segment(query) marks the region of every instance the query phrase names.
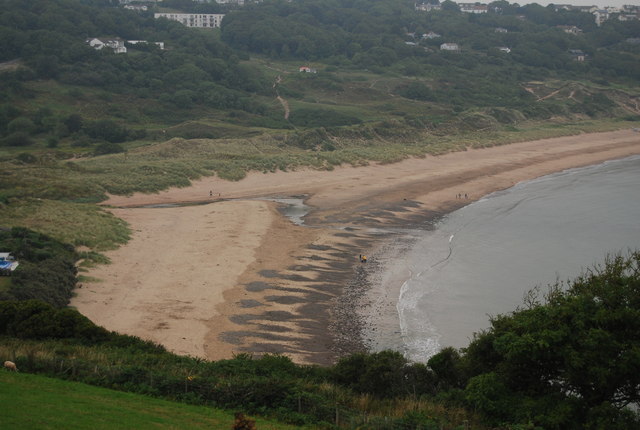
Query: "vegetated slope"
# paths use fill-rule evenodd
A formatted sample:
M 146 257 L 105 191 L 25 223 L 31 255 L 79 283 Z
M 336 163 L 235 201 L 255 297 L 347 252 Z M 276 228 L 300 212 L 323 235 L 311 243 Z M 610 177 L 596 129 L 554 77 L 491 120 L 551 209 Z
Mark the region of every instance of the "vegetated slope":
M 57 309 L 38 301 L 11 302 L 0 301 L 0 360 L 13 360 L 21 372 L 35 373 L 197 405 L 205 405 L 267 416 L 298 425 L 315 424 L 329 429 L 331 423 L 348 427 L 358 423 L 385 424 L 401 427 L 418 419 L 422 424 L 452 429 L 466 420 L 475 420 L 474 415 L 459 407 L 444 408 L 432 399 L 419 399 L 419 393 L 432 393 L 434 381 L 425 365 L 409 363 L 400 353 L 388 351 L 368 356 L 358 355 L 360 375 L 350 372 L 351 361 L 336 369 L 296 365 L 288 357 L 269 354 L 256 358 L 248 354 L 239 354 L 232 359 L 213 362 L 169 353 L 162 346 L 133 337 L 110 332 L 97 326 L 73 309 Z M 368 381 L 352 391 L 348 386 L 358 378 Z M 420 418 L 411 413 L 416 407 L 422 410 Z
M 212 139 L 256 136 L 262 132 L 288 134 L 294 129 L 337 127 L 359 128 L 371 122 L 398 120 L 402 126 L 423 128 L 454 120 L 460 113 L 479 109 L 490 115 L 497 109 L 509 111 L 494 118 L 499 122 L 563 118 L 567 119 L 637 115 L 638 50 L 626 40 L 638 33 L 638 22 L 610 20 L 597 28 L 590 14 L 543 8 L 537 5 L 517 6 L 502 2 L 490 13 L 481 16 L 461 13 L 453 3 L 446 3 L 442 10 L 428 13 L 415 10 L 411 1 L 385 0 L 361 3 L 320 1 L 266 2 L 227 11 L 221 30 L 196 30 L 165 19 L 154 19 L 152 13 L 128 11 L 106 1 L 59 0 L 26 2 L 3 0 L 0 18 L 1 61 L 5 61 L 0 89 L 0 142 L 12 152 L 35 146 L 55 148 L 60 152 L 103 154 L 124 151 L 130 147 L 174 137 Z M 581 98 L 538 99 L 526 89 L 526 82 L 539 81 L 544 85 L 551 78 L 569 86 L 578 79 L 587 90 Z M 148 44 L 129 44 L 127 54 L 115 54 L 106 48 L 96 52 L 85 40 L 94 37 L 146 40 Z M 579 25 L 584 33 L 578 36 L 565 33 L 558 25 Z M 452 53 L 440 49 L 441 42 L 456 43 L 461 50 Z M 571 51 L 583 50 L 588 61 L 577 62 Z M 167 2 L 171 6 L 198 8 L 194 2 Z M 299 73 L 299 66 L 313 63 L 315 73 Z M 626 100 L 612 106 L 611 94 Z M 331 149 L 331 139 L 323 139 L 324 149 Z M 282 99 L 291 110 L 286 119 Z M 163 42 L 166 49 L 157 48 L 155 42 Z
M 640 301 L 640 252 L 632 251 L 625 255 L 615 255 L 571 281 L 550 285 L 543 298 L 537 289 L 527 296 L 521 308 L 492 318 L 490 328 L 475 335 L 466 349 L 445 348 L 426 363 L 410 363 L 398 352 L 359 353 L 343 358 L 332 367 L 298 366 L 287 357 L 267 354 L 257 359 L 244 353 L 231 359 L 213 362 L 171 354 L 158 345 L 98 327 L 72 309 L 57 309 L 39 302 L 0 302 L 0 360 L 12 359 L 21 371 L 46 375 L 192 404 L 205 405 L 272 417 L 300 426 L 307 424 L 330 428 L 432 428 L 455 429 L 467 423 L 472 428 L 533 428 L 556 429 L 610 428 L 620 430 L 639 428 L 640 416 L 633 406 L 640 400 L 639 385 Z M 39 390 L 28 390 L 25 403 L 41 398 Z M 4 372 L 0 379 L 16 380 Z M 45 408 L 35 408 L 34 417 L 43 412 Z M 130 413 L 131 419 L 139 419 L 137 413 Z

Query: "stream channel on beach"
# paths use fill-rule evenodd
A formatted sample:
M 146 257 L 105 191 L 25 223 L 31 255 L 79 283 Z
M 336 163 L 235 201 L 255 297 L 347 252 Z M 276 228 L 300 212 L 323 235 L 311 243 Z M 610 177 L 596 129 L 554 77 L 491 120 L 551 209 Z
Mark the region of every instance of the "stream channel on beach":
M 640 249 L 640 157 L 631 157 L 594 166 L 569 170 L 517 185 L 507 190 L 492 194 L 446 216 L 436 226 L 435 230 L 422 232 L 412 245 L 397 258 L 385 264 L 385 279 L 403 283 L 398 294 L 388 299 L 397 301 L 393 315 L 380 315 L 372 317 L 388 321 L 369 334 L 371 350 L 393 349 L 402 351 L 410 360 L 424 362 L 444 346 L 466 347 L 475 332 L 489 328 L 489 316 L 510 312 L 523 303 L 526 292 L 539 285 L 543 292 L 548 284 L 572 279 L 594 265 L 603 263 L 607 255 Z

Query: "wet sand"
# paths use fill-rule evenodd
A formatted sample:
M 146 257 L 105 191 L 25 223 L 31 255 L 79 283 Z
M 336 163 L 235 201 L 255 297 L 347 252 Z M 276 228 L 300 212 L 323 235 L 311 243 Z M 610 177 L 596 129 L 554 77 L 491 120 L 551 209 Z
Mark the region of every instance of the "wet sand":
M 524 181 L 569 168 L 585 166 L 640 153 L 640 133 L 626 130 L 541 140 L 407 160 L 394 164 L 336 168 L 332 171 L 306 170 L 266 174 L 252 173 L 240 182 L 228 182 L 215 177 L 202 178 L 186 188 L 174 188 L 155 194 L 135 194 L 131 196 L 112 196 L 106 203 L 115 214 L 129 223 L 133 232 L 132 240 L 120 249 L 106 253 L 113 263 L 92 269 L 84 275 L 98 279 L 84 284 L 71 303 L 95 322 L 113 330 L 160 342 L 173 352 L 211 359 L 224 359 L 240 353 L 283 353 L 300 363 L 329 364 L 342 354 L 365 348 L 361 314 L 378 315 L 396 303 L 392 291 L 381 292 L 366 285 L 365 279 L 376 279 L 375 272 L 385 252 L 408 229 L 426 229 L 434 219 L 486 195 Z M 295 225 L 278 212 L 278 204 L 254 198 L 301 196 L 312 209 L 305 219 L 305 226 Z M 195 202 L 207 204 L 165 208 L 140 208 L 145 205 Z M 371 257 L 368 264 L 358 262 L 360 253 Z

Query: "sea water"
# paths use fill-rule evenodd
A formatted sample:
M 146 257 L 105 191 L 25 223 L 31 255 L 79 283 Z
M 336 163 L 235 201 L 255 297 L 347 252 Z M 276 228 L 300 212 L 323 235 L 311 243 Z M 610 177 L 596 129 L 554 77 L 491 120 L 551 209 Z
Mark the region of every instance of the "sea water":
M 584 168 L 573 169 L 521 184 L 486 197 L 446 216 L 434 231 L 426 232 L 403 257 L 402 269 L 406 274 L 397 303 L 399 326 L 393 335 L 378 333 L 386 339 L 376 349 L 387 347 L 402 350 L 410 360 L 425 361 L 442 347 L 451 346 L 458 348 L 467 346 L 474 333 L 489 328 L 491 315 L 505 314 L 515 310 L 521 304 L 526 293 L 538 285 L 544 291 L 549 284 L 572 279 L 597 264 L 602 264 L 608 255 L 640 249 L 640 157 L 633 157 Z

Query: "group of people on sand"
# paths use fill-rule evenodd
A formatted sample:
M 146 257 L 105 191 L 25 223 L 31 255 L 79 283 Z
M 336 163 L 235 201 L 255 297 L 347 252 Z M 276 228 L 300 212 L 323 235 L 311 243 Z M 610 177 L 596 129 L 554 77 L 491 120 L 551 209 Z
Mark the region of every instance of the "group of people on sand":
M 467 193 L 461 194 L 463 193 L 458 193 L 456 196 L 457 199 L 468 199 L 468 195 Z
M 360 262 L 365 263 L 367 262 L 367 257 L 364 255 L 360 254 Z

